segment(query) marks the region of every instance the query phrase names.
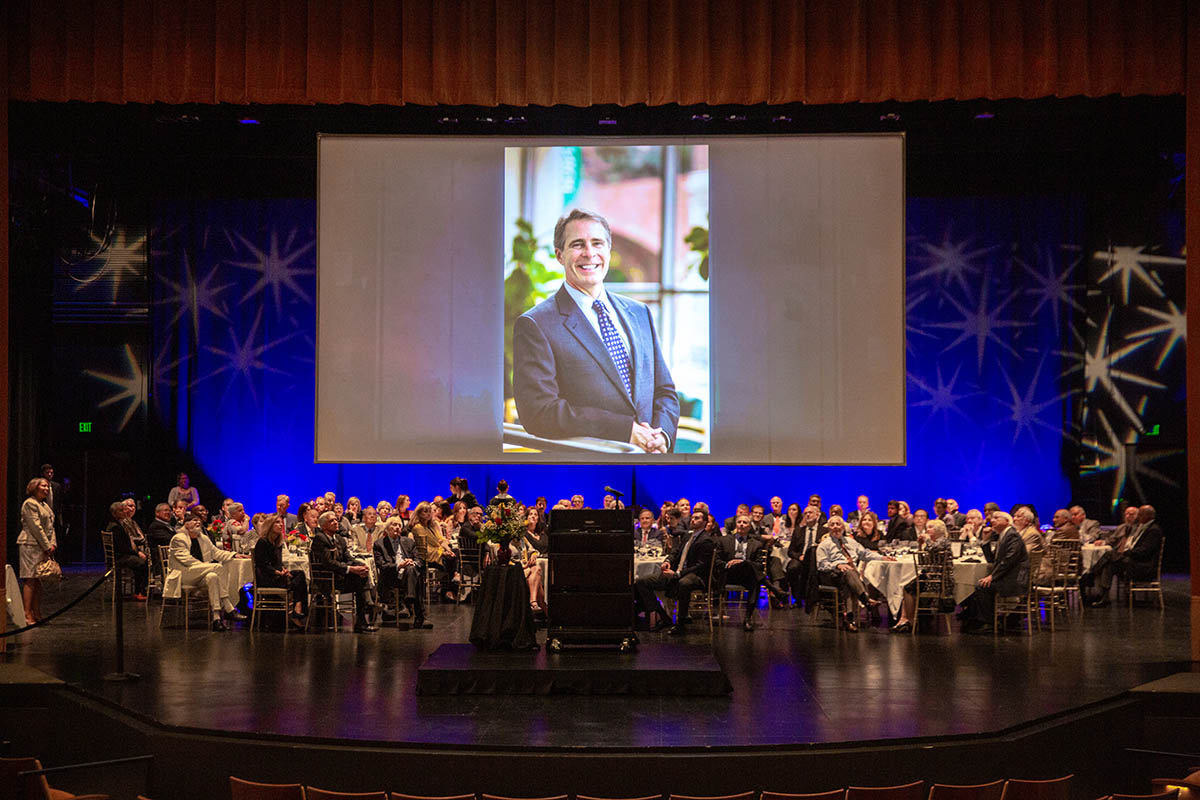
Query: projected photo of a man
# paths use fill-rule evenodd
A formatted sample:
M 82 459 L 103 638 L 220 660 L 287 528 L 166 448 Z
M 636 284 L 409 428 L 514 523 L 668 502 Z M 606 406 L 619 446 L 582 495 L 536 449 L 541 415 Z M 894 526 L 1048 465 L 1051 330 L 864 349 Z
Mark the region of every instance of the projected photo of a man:
M 605 290 L 613 242 L 609 221 L 595 212 L 574 208 L 554 225 L 554 256 L 563 269 L 564 281 L 558 291 L 518 317 L 513 329 L 513 395 L 520 422 L 530 434 L 549 439 L 591 437 L 629 443 L 646 453 L 669 453 L 675 449 L 680 409 L 676 388 L 666 361 L 650 309 L 642 302 Z

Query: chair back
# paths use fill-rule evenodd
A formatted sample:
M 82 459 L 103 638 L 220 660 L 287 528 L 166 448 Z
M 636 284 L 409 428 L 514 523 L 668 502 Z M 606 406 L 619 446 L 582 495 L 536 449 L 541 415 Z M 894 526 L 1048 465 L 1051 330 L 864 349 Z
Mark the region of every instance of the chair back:
M 1177 800 L 1180 790 L 1177 786 L 1167 790 L 1149 794 L 1123 794 L 1115 793 L 1107 796 L 1107 800 Z
M 502 796 L 480 793 L 480 800 L 568 800 L 568 795 L 559 795 L 536 798 L 522 798 Z
M 930 788 L 928 800 L 1000 800 L 1004 786 L 1005 780 L 1001 779 L 989 783 L 969 785 L 933 784 Z
M 1046 780 L 1032 780 L 1010 779 L 1006 781 L 1001 800 L 1070 800 L 1070 784 L 1074 774 L 1070 774 L 1061 778 Z
M 101 532 L 101 536 L 105 563 L 105 572 L 109 571 L 113 569 L 115 562 L 115 553 L 112 532 L 106 530 Z
M 923 780 L 912 783 L 892 786 L 878 787 L 847 787 L 846 800 L 925 800 L 925 785 Z
M 753 800 L 755 793 L 752 791 L 747 792 L 720 796 L 691 796 L 672 793 L 669 796 L 669 800 Z
M 475 794 L 454 795 L 446 796 L 429 796 L 411 795 L 393 792 L 390 795 L 391 800 L 476 800 Z
M 1061 582 L 1076 578 L 1082 573 L 1082 541 L 1077 539 L 1055 539 L 1049 545 L 1050 555 L 1054 560 L 1056 577 Z
M 232 800 L 305 800 L 304 786 L 298 783 L 278 784 L 253 782 L 230 776 L 230 781 Z
M 845 796 L 845 789 L 837 789 L 825 792 L 799 794 L 762 791 L 760 800 L 844 800 Z
M 576 794 L 576 800 L 662 800 L 662 794 L 632 798 L 620 798 L 602 797 L 580 794 Z
M 387 793 L 383 791 L 371 792 L 339 792 L 320 789 L 310 786 L 305 786 L 305 792 L 306 800 L 389 800 Z

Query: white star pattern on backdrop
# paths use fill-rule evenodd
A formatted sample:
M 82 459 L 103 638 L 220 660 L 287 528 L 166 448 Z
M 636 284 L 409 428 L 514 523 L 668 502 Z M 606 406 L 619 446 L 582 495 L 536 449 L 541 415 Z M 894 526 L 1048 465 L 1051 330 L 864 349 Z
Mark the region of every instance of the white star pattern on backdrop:
M 83 371 L 85 375 L 102 381 L 117 389 L 115 393 L 96 404 L 98 409 L 122 402 L 126 403 L 124 415 L 117 428 L 118 433 L 123 431 L 139 408 L 146 404 L 146 380 L 141 366 L 134 355 L 132 345 L 125 344 L 126 375 L 111 375 L 88 369 Z
M 962 319 L 956 322 L 930 323 L 928 327 L 949 329 L 959 331 L 959 335 L 941 351 L 945 353 L 964 341 L 973 338 L 976 344 L 977 370 L 982 373 L 985 348 L 989 341 L 1017 356 L 1017 351 L 1006 341 L 998 335 L 998 331 L 1029 326 L 1031 322 L 1000 319 L 1001 312 L 1016 298 L 1011 296 L 989 307 L 988 294 L 988 286 L 985 282 L 981 291 L 976 309 L 971 310 L 952 297 L 945 298 L 962 314 Z
M 258 396 L 255 387 L 255 378 L 264 371 L 284 375 L 290 375 L 287 371 L 271 365 L 262 358 L 263 354 L 298 334 L 294 332 L 259 345 L 255 344 L 263 312 L 261 306 L 253 323 L 243 341 L 238 341 L 234 328 L 229 330 L 232 349 L 228 350 L 206 345 L 203 349 L 218 357 L 220 365 L 206 374 L 196 379 L 188 388 L 228 371 L 233 373 L 221 398 L 223 402 L 235 385 L 239 376 L 243 378 L 252 398 L 254 405 L 258 406 Z
M 315 247 L 315 241 L 309 241 L 294 247 L 298 230 L 292 229 L 281 248 L 277 229 L 271 231 L 269 244 L 266 250 L 261 250 L 239 233 L 232 234 L 253 254 L 253 260 L 229 262 L 234 266 L 252 270 L 260 273 L 259 279 L 246 293 L 246 299 L 265 289 L 270 289 L 273 295 L 277 318 L 282 317 L 282 300 L 285 288 L 309 305 L 314 301 L 300 285 L 299 279 L 314 272 L 305 265 L 301 266 L 296 263 Z
M 1011 400 L 1007 403 L 997 398 L 1009 411 L 1009 419 L 1015 426 L 1012 443 L 1015 447 L 1022 432 L 1028 432 L 1035 448 L 1040 454 L 1040 448 L 1033 430 L 1035 425 L 1062 436 L 1068 436 L 1060 420 L 1058 424 L 1051 424 L 1040 418 L 1040 414 L 1046 409 L 1059 404 L 1072 393 L 1065 392 L 1046 400 L 1035 401 L 1038 379 L 1045 362 L 1045 355 L 1037 367 L 1026 391 L 1022 393 L 1018 391 L 1012 379 L 1004 369 L 1000 368 L 1009 391 Z
M 929 265 L 909 277 L 910 284 L 926 278 L 933 278 L 942 290 L 948 289 L 953 282 L 963 291 L 969 291 L 973 283 L 978 279 L 973 277 L 980 272 L 980 268 L 976 262 L 991 251 L 993 247 L 973 247 L 971 236 L 958 242 L 951 241 L 949 232 L 945 232 L 941 244 L 920 243 L 920 247 L 925 253 L 917 259 Z
M 1096 463 L 1085 467 L 1080 471 L 1086 475 L 1113 471 L 1114 477 L 1110 499 L 1110 505 L 1114 510 L 1124 495 L 1126 481 L 1132 482 L 1139 498 L 1144 499 L 1148 496 L 1141 484 L 1140 476 L 1146 476 L 1172 487 L 1179 488 L 1179 483 L 1161 472 L 1146 465 L 1158 460 L 1184 453 L 1180 448 L 1138 453 L 1137 449 L 1138 437 L 1133 431 L 1125 442 L 1118 437 L 1103 411 L 1097 413 L 1105 437 L 1102 442 L 1097 436 L 1084 436 L 1080 444 L 1097 454 Z
M 1145 252 L 1146 246 L 1110 246 L 1107 251 L 1096 251 L 1093 255 L 1094 259 L 1108 262 L 1108 270 L 1098 280 L 1102 283 L 1115 276 L 1120 276 L 1122 291 L 1122 302 L 1128 305 L 1131 281 L 1134 277 L 1158 297 L 1164 297 L 1160 281 L 1144 267 L 1148 264 L 1158 264 L 1180 266 L 1186 264 L 1186 259 L 1174 257 L 1151 255 Z
M 217 272 L 211 269 L 199 280 L 195 279 L 188 255 L 186 251 L 182 255 L 184 270 L 184 280 L 178 283 L 163 275 L 159 275 L 159 282 L 167 288 L 167 294 L 155 302 L 174 308 L 174 314 L 166 325 L 172 326 L 186 314 L 190 315 L 195 339 L 199 340 L 200 312 L 204 310 L 226 321 L 229 319 L 222 305 L 217 303 L 217 294 L 231 287 L 233 283 L 226 283 L 215 287 L 211 285 L 217 279 Z
M 1035 315 L 1049 303 L 1053 316 L 1055 329 L 1058 330 L 1060 325 L 1060 308 L 1070 307 L 1081 313 L 1085 313 L 1085 308 L 1075 299 L 1084 285 L 1067 283 L 1070 275 L 1084 259 L 1082 255 L 1078 256 L 1060 272 L 1056 271 L 1056 262 L 1049 246 L 1038 247 L 1038 259 L 1042 264 L 1042 269 L 1038 270 L 1023 260 L 1015 257 L 1014 262 L 1024 268 L 1031 278 L 1039 285 L 1035 288 L 1027 289 L 1025 293 L 1036 298 L 1037 302 L 1030 312 L 1031 317 Z
M 908 380 L 929 395 L 927 399 L 915 402 L 909 402 L 909 407 L 930 407 L 930 412 L 927 422 L 937 415 L 941 415 L 948 420 L 951 413 L 956 414 L 966 420 L 971 419 L 959 406 L 959 401 L 980 394 L 976 392 L 971 392 L 959 394 L 955 393 L 955 388 L 962 366 L 959 362 L 948 384 L 944 381 L 940 364 L 936 365 L 936 387 L 931 387 L 912 374 L 908 374 Z
M 104 249 L 86 263 L 91 264 L 99 261 L 99 265 L 91 275 L 77 281 L 76 291 L 80 291 L 101 280 L 109 280 L 111 287 L 111 300 L 114 304 L 121 295 L 121 287 L 125 279 L 141 281 L 145 279 L 146 257 L 145 247 L 146 235 L 131 235 L 126 228 L 122 227 L 114 232 L 112 241 L 105 247 L 103 239 L 93 234 L 91 238 L 96 246 Z
M 1083 369 L 1085 384 L 1085 392 L 1090 395 L 1100 388 L 1138 431 L 1144 430 L 1139 414 L 1133 409 L 1116 384 L 1118 380 L 1149 388 L 1166 389 L 1165 385 L 1127 370 L 1115 369 L 1114 366 L 1148 343 L 1150 339 L 1144 339 L 1111 352 L 1108 333 L 1112 318 L 1111 308 L 1095 340 L 1094 349 L 1078 353 L 1064 353 L 1067 357 L 1080 362 L 1066 371 L 1064 376 Z M 1086 403 L 1081 422 L 1086 425 L 1088 413 Z
M 1186 340 L 1186 314 L 1179 309 L 1174 302 L 1167 300 L 1167 310 L 1163 311 L 1145 306 L 1137 306 L 1137 310 L 1161 321 L 1160 324 L 1154 325 L 1131 332 L 1126 335 L 1126 339 L 1138 339 L 1159 334 L 1165 334 L 1165 341 L 1155 365 L 1156 370 L 1161 369 L 1167 358 L 1177 345 L 1183 344 Z

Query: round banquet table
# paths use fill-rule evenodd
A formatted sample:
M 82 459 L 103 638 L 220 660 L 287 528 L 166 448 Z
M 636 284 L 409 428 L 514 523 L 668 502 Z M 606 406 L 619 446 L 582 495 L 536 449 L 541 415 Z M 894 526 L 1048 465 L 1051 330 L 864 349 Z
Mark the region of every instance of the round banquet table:
M 911 555 L 897 556 L 896 562 L 879 559 L 867 562 L 863 568 L 864 580 L 879 591 L 886 600 L 893 616 L 899 614 L 903 597 L 904 587 L 916 577 L 916 567 Z M 975 591 L 977 581 L 989 573 L 992 566 L 981 559 L 978 564 L 959 558 L 954 561 L 955 603 L 960 604 Z
M 1103 554 L 1111 551 L 1112 547 L 1106 545 L 1084 544 L 1081 549 L 1081 560 L 1083 572 L 1086 572 L 1090 570 Z
M 504 565 L 493 564 L 485 567 L 480 576 L 481 584 L 474 610 L 469 639 L 478 649 L 493 650 L 535 650 L 540 648 L 536 638 L 528 588 L 523 568 L 517 562 Z
M 980 556 L 978 562 L 965 561 L 961 558 L 953 560 L 953 574 L 955 586 L 955 592 L 954 597 L 956 605 L 961 605 L 965 599 L 975 592 L 977 581 L 990 573 L 992 565 L 988 563 Z

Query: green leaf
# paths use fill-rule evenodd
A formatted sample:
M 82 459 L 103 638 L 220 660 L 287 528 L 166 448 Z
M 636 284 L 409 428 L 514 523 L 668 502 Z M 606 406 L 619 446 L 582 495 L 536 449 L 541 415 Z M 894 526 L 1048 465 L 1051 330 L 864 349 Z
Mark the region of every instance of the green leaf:
M 709 279 L 709 259 L 707 255 L 701 260 L 699 267 L 699 276 L 706 281 Z

